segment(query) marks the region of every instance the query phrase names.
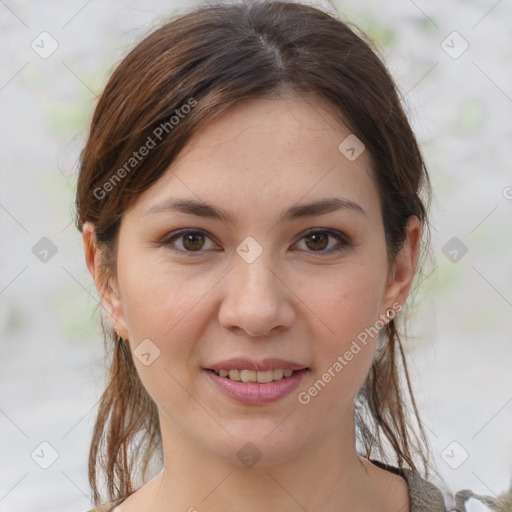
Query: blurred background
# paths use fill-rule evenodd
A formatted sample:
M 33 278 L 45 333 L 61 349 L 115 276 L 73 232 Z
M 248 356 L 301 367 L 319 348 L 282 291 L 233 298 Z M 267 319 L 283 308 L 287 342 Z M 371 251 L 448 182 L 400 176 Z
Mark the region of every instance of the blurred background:
M 192 1 L 79 0 L 55 1 L 0 0 L 0 312 L 0 512 L 85 511 L 92 507 L 87 479 L 87 455 L 97 403 L 104 385 L 103 344 L 98 322 L 97 296 L 83 258 L 81 237 L 72 222 L 78 154 L 84 142 L 96 99 L 114 65 L 142 37 L 166 17 L 198 4 Z M 375 40 L 399 87 L 425 156 L 434 187 L 432 239 L 434 260 L 427 265 L 411 311 L 414 316 L 407 347 L 418 404 L 432 443 L 440 473 L 453 492 L 466 488 L 493 496 L 510 488 L 512 476 L 512 4 L 509 0 L 413 0 L 350 0 L 332 2 L 343 17 L 361 28 Z

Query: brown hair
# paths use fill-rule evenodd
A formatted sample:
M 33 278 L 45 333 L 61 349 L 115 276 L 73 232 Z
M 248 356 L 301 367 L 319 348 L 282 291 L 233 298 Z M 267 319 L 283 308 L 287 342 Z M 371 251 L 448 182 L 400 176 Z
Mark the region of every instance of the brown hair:
M 172 19 L 142 40 L 118 65 L 108 82 L 94 112 L 87 142 L 82 152 L 76 199 L 78 230 L 88 221 L 94 225 L 97 243 L 102 250 L 106 281 L 115 274 L 117 237 L 122 216 L 138 198 L 162 176 L 193 134 L 246 98 L 277 98 L 287 94 L 307 95 L 312 93 L 329 101 L 334 115 L 364 143 L 372 158 L 374 178 L 379 190 L 388 256 L 391 265 L 406 237 L 406 220 L 415 214 L 423 224 L 423 257 L 428 251 L 428 203 L 430 199 L 430 182 L 418 145 L 401 105 L 396 86 L 370 41 L 356 28 L 318 9 L 300 3 L 252 1 L 238 3 L 205 5 Z M 111 328 L 104 326 L 105 344 L 112 357 L 108 383 L 101 399 L 89 454 L 89 477 L 95 503 L 100 503 L 100 471 L 107 486 L 108 501 L 134 493 L 133 472 L 142 465 L 142 479 L 153 455 L 158 455 L 161 442 L 157 408 L 139 380 L 127 342 L 119 339 Z M 429 474 L 429 445 L 414 401 L 396 320 L 392 320 L 381 331 L 381 344 L 367 378 L 356 400 L 356 433 L 364 454 Z M 133 153 L 143 147 L 151 147 L 141 159 Z M 407 387 L 402 390 L 402 372 Z

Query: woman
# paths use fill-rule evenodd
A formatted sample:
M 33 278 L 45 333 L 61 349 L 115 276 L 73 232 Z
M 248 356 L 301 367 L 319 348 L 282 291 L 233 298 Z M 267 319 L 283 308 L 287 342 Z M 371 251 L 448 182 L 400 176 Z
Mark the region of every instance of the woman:
M 205 5 L 164 25 L 136 46 L 115 70 L 99 100 L 82 157 L 77 193 L 77 225 L 83 235 L 86 260 L 106 314 L 105 339 L 112 356 L 109 381 L 101 401 L 90 450 L 89 475 L 95 504 L 109 502 L 96 510 L 133 511 L 303 510 L 314 511 L 445 511 L 454 498 L 427 480 L 433 471 L 427 441 L 414 401 L 397 328 L 422 257 L 428 252 L 428 216 L 429 178 L 418 146 L 402 108 L 392 79 L 368 42 L 344 23 L 313 7 L 284 2 L 250 2 L 228 5 Z M 457 511 L 473 493 L 457 494 Z M 102 480 L 106 482 L 106 500 L 99 493 Z M 146 478 L 155 463 L 159 471 Z

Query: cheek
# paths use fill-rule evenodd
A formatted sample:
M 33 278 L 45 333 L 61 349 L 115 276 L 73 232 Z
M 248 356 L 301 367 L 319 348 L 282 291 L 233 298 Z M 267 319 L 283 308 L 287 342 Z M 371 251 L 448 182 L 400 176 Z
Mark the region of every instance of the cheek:
M 367 376 L 373 361 L 379 330 L 374 327 L 379 313 L 379 302 L 372 279 L 365 280 L 360 276 L 354 274 L 351 279 L 341 279 L 331 282 L 324 288 L 325 292 L 312 298 L 316 301 L 313 306 L 322 322 L 318 322 L 319 328 L 311 332 L 314 340 L 315 370 L 311 380 L 302 388 L 299 400 L 301 404 L 310 404 L 315 407 L 318 415 L 332 416 L 334 421 L 342 415 L 359 391 Z
M 206 327 L 212 318 L 211 300 L 212 292 L 224 273 L 221 269 L 198 273 L 198 268 L 176 269 L 161 261 L 135 263 L 131 258 L 127 265 L 119 265 L 123 296 L 123 305 L 133 358 L 142 383 L 157 404 L 172 403 L 174 407 L 185 406 L 190 398 L 182 389 L 192 389 L 194 374 L 191 369 L 198 364 L 198 340 L 202 339 Z M 158 356 L 150 366 L 146 366 L 136 359 L 143 341 L 148 339 L 156 345 Z
M 152 338 L 159 340 L 172 338 L 172 334 L 185 331 L 189 333 L 186 337 L 190 336 L 198 325 L 196 320 L 201 303 L 205 301 L 208 291 L 214 287 L 218 279 L 217 274 L 202 272 L 199 280 L 193 268 L 180 271 L 157 258 L 152 261 L 132 258 L 118 264 L 119 278 L 121 286 L 124 313 L 130 334 L 136 339 Z
M 218 277 L 205 275 L 193 278 L 193 269 L 186 272 L 180 272 L 161 261 L 137 260 L 132 253 L 132 258 L 118 262 L 118 272 L 122 295 L 123 305 L 133 357 L 137 372 L 145 389 L 157 404 L 173 404 L 173 408 L 180 409 L 190 405 L 190 397 L 184 389 L 189 389 L 191 377 L 189 363 L 194 347 L 204 328 L 204 323 L 208 316 L 206 310 L 208 293 L 218 281 Z M 157 347 L 157 357 L 148 366 L 137 355 L 148 339 Z
M 305 301 L 307 305 L 323 324 L 335 342 L 343 342 L 356 337 L 361 332 L 374 325 L 379 318 L 382 306 L 381 301 L 384 288 L 384 277 L 377 264 L 373 266 L 360 264 L 347 266 L 332 272 L 322 280 L 316 280 L 313 276 L 303 283 L 300 293 L 300 297 L 308 297 Z
M 333 411 L 344 409 L 356 395 L 365 380 L 373 360 L 380 324 L 375 324 L 379 319 L 381 304 L 381 291 L 384 285 L 384 279 L 378 263 L 374 262 L 373 266 L 365 264 L 345 266 L 330 274 L 329 279 L 317 281 L 313 279 L 303 282 L 302 296 L 308 297 L 307 305 L 318 319 L 312 331 L 314 339 L 314 353 L 317 364 L 315 370 L 314 381 L 309 383 L 303 396 L 304 402 L 316 396 L 322 397 L 315 406 Z M 324 387 L 329 389 L 324 393 Z

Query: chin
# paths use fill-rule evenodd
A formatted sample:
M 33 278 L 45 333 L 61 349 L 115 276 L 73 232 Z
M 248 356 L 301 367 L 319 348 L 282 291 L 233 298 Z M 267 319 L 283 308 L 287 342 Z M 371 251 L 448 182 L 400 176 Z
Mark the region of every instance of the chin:
M 304 438 L 296 439 L 288 432 L 282 431 L 280 432 L 274 421 L 270 426 L 268 422 L 263 422 L 258 430 L 258 422 L 253 420 L 252 434 L 241 428 L 239 434 L 228 429 L 234 437 L 224 438 L 222 442 L 216 442 L 209 438 L 210 449 L 216 453 L 228 463 L 236 466 L 249 468 L 256 467 L 270 467 L 289 462 L 295 458 L 301 443 L 307 442 Z

